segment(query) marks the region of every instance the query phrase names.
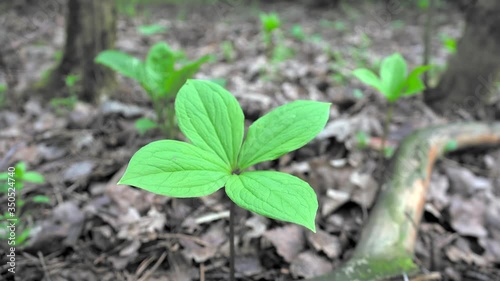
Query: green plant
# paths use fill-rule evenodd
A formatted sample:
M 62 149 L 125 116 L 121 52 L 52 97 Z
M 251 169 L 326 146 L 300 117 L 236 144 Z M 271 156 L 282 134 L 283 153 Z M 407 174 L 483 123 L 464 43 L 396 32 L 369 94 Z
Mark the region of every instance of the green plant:
M 224 187 L 226 193 L 231 200 L 230 217 L 230 240 L 234 240 L 233 214 L 234 203 L 243 208 L 268 217 L 298 224 L 315 232 L 315 217 L 318 206 L 315 192 L 307 183 L 292 175 L 274 171 L 257 171 L 248 169 L 258 163 L 276 159 L 290 151 L 297 149 L 309 142 L 322 130 L 328 120 L 330 104 L 313 101 L 296 101 L 279 107 L 260 118 L 250 126 L 244 141 L 244 113 L 233 95 L 217 84 L 204 80 L 188 80 L 179 92 L 175 103 L 175 107 L 180 129 L 191 143 L 169 140 L 155 141 L 143 147 L 134 154 L 125 173 L 118 183 L 135 186 L 157 194 L 179 198 L 206 196 Z M 231 280 L 234 280 L 234 243 L 230 241 L 231 251 Z
M 263 32 L 264 40 L 267 46 L 268 45 L 272 44 L 272 33 L 276 30 L 280 29 L 281 25 L 281 21 L 279 17 L 276 13 L 261 13 L 260 16 L 261 27 Z
M 226 41 L 228 40 L 221 42 L 221 48 L 226 62 L 231 62 L 236 58 L 236 54 L 233 43 L 230 41 Z
M 67 110 L 73 110 L 78 100 L 77 95 L 77 91 L 76 84 L 80 79 L 79 75 L 68 74 L 65 78 L 65 84 L 68 91 L 68 97 L 62 98 L 52 98 L 50 101 L 51 106 L 56 110 L 56 113 L 61 114 Z
M 8 199 L 7 211 L 0 215 L 0 240 L 9 240 L 8 244 L 13 245 L 22 246 L 26 241 L 30 234 L 30 230 L 27 226 L 23 217 L 25 215 L 22 211 L 22 207 L 26 204 L 26 201 L 20 198 L 20 194 L 26 182 L 36 183 L 40 184 L 45 182 L 44 177 L 39 173 L 26 170 L 26 164 L 23 162 L 19 162 L 13 167 L 9 168 L 7 172 L 0 173 L 0 194 L 12 199 Z M 32 198 L 30 201 L 34 203 L 47 203 L 51 201 L 45 196 L 39 195 Z M 19 234 L 15 236 L 15 240 L 8 238 L 12 237 L 8 234 L 14 229 Z
M 140 1 L 141 0 L 116 0 L 116 5 L 118 13 L 121 14 L 131 17 L 133 17 L 137 15 L 137 7 Z
M 173 102 L 178 91 L 188 78 L 192 77 L 199 69 L 202 65 L 210 60 L 211 56 L 204 56 L 197 60 L 193 61 L 186 61 L 184 52 L 175 52 L 165 43 L 157 43 L 151 47 L 144 62 L 121 51 L 111 50 L 107 50 L 102 52 L 96 57 L 95 61 L 108 67 L 127 77 L 131 78 L 139 82 L 151 99 L 156 115 L 158 126 L 166 136 L 174 137 L 177 132 L 175 121 L 174 108 Z
M 368 147 L 370 140 L 370 138 L 368 134 L 362 131 L 360 131 L 356 133 L 355 137 L 357 146 L 361 149 Z
M 346 31 L 348 26 L 344 21 L 338 20 L 334 21 L 324 20 L 324 19 L 320 21 L 320 26 L 326 28 L 332 28 L 340 32 Z
M 4 106 L 6 101 L 6 95 L 5 95 L 8 88 L 8 86 L 6 84 L 0 83 L 0 108 Z
M 273 49 L 272 58 L 272 62 L 276 63 L 283 62 L 293 57 L 294 55 L 294 50 L 281 44 L 280 44 Z
M 280 29 L 281 25 L 281 21 L 276 13 L 271 13 L 267 14 L 265 13 L 261 13 L 260 16 L 261 27 L 262 31 L 263 41 L 267 49 L 268 54 L 272 55 L 274 49 L 276 44 L 274 42 L 273 37 L 273 33 L 274 33 Z
M 164 33 L 168 30 L 167 29 L 165 26 L 157 24 L 154 24 L 150 25 L 145 25 L 139 26 L 137 29 L 140 34 L 148 36 L 152 35 Z
M 457 40 L 445 34 L 443 34 L 440 36 L 443 45 L 448 52 L 452 54 L 455 54 L 457 50 Z
M 300 41 L 304 41 L 306 38 L 305 32 L 304 31 L 301 25 L 297 24 L 296 24 L 294 25 L 293 25 L 290 31 L 291 36 Z
M 424 90 L 425 85 L 419 76 L 432 68 L 426 65 L 416 67 L 408 75 L 407 64 L 403 57 L 398 52 L 392 55 L 385 58 L 380 67 L 380 78 L 371 70 L 364 68 L 357 69 L 352 72 L 354 76 L 366 84 L 374 88 L 382 94 L 386 98 L 389 103 L 388 109 L 384 126 L 384 130 L 382 140 L 382 149 L 385 150 L 385 143 L 387 136 L 389 123 L 391 122 L 394 103 L 401 98 L 414 95 Z

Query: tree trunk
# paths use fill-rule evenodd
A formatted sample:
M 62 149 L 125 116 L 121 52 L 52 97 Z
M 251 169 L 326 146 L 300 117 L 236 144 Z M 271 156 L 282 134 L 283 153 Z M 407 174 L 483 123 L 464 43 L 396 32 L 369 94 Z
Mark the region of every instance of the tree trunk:
M 500 0 L 479 0 L 475 1 L 469 0 L 460 4 L 466 18 L 466 27 L 457 47 L 457 53 L 449 59 L 447 68 L 436 88 L 429 91 L 425 96 L 426 102 L 440 112 L 448 113 L 469 112 L 473 117 L 490 118 L 498 110 L 487 106 L 495 91 L 494 84 L 500 69 L 500 27 Z
M 65 86 L 65 78 L 69 75 L 75 75 L 79 76 L 78 99 L 88 102 L 97 102 L 101 97 L 109 95 L 115 85 L 114 74 L 111 70 L 93 62 L 98 53 L 104 50 L 114 48 L 114 44 L 116 39 L 116 26 L 117 16 L 115 4 L 115 0 L 68 0 L 68 10 L 66 18 L 66 40 L 63 57 L 60 63 L 54 71 L 47 84 L 47 89 L 54 93 Z

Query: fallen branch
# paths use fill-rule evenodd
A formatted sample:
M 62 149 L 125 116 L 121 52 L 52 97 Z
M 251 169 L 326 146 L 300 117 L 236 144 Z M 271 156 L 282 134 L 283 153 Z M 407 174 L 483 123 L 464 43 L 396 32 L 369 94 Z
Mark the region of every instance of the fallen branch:
M 323 276 L 312 279 L 309 281 L 380 281 L 404 275 L 412 275 L 418 273 L 418 267 L 413 263 L 414 249 L 418 227 L 422 216 L 428 187 L 434 162 L 441 156 L 447 152 L 473 146 L 500 145 L 500 123 L 487 124 L 483 123 L 458 123 L 460 124 L 442 125 L 419 130 L 409 136 L 402 142 L 391 161 L 391 165 L 387 171 L 385 184 L 383 184 L 378 198 L 351 259 L 334 271 Z

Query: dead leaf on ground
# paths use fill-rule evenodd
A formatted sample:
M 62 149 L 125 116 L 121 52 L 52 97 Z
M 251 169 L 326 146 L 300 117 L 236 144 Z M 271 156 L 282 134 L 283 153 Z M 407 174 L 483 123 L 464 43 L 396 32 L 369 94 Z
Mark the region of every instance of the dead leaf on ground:
M 449 210 L 451 223 L 452 226 L 460 235 L 478 237 L 484 237 L 487 235 L 487 231 L 484 226 L 486 204 L 483 200 L 472 197 L 473 198 L 463 198 L 460 196 L 453 196 Z
M 331 263 L 325 259 L 319 256 L 315 253 L 311 251 L 307 251 L 298 255 L 291 263 L 290 267 L 290 271 L 293 276 L 298 277 L 310 278 L 322 275 L 333 270 L 333 267 Z
M 267 239 L 273 244 L 276 249 L 278 254 L 286 260 L 284 261 L 290 262 L 302 251 L 305 245 L 305 241 L 304 232 L 303 228 L 297 225 L 292 224 L 286 226 L 273 229 L 265 232 L 263 236 Z
M 309 243 L 313 246 L 315 250 L 324 252 L 330 259 L 338 258 L 342 251 L 342 246 L 340 240 L 337 236 L 334 236 L 325 231 L 318 229 L 316 233 L 308 232 L 307 237 Z

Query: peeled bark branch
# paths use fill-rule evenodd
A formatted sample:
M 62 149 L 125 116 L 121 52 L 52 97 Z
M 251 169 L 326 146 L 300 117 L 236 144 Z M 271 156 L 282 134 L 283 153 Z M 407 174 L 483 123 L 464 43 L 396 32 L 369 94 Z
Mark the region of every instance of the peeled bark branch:
M 434 162 L 451 148 L 456 150 L 472 146 L 500 145 L 500 123 L 487 124 L 481 123 L 456 124 L 436 126 L 416 131 L 402 142 L 392 160 L 386 178 L 386 182 L 382 186 L 380 193 L 352 257 L 343 266 L 324 276 L 312 279 L 310 281 L 379 281 L 401 275 L 405 273 L 409 275 L 416 273 L 419 268 L 413 263 L 414 249 L 418 228 L 423 212 L 428 187 Z

